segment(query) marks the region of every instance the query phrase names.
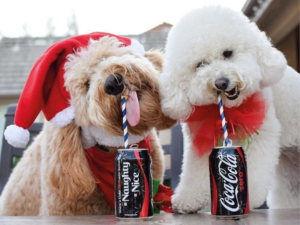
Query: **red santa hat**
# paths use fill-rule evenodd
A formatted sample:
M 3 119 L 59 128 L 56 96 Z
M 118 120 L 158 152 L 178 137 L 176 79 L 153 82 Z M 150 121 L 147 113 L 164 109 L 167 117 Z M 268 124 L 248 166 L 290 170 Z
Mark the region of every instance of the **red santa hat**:
M 4 135 L 9 144 L 15 147 L 25 147 L 29 140 L 29 133 L 27 129 L 31 126 L 41 110 L 42 110 L 47 120 L 53 122 L 51 123 L 58 127 L 63 127 L 69 124 L 74 118 L 74 111 L 70 103 L 70 96 L 64 85 L 64 65 L 67 61 L 67 56 L 72 53 L 73 53 L 80 49 L 88 46 L 90 39 L 97 40 L 105 36 L 115 37 L 126 46 L 130 46 L 137 53 L 144 56 L 144 47 L 138 42 L 128 38 L 100 32 L 97 32 L 89 34 L 72 37 L 58 42 L 48 48 L 45 52 L 35 63 L 29 75 L 26 83 L 19 100 L 15 116 L 15 125 L 11 125 L 6 128 Z

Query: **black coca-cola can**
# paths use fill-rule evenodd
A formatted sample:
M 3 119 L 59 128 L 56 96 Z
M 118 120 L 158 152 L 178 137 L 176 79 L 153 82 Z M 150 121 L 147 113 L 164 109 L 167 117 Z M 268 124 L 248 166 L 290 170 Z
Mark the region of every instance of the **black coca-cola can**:
M 249 213 L 249 199 L 248 186 L 247 175 L 248 177 L 247 168 L 247 163 L 246 156 L 242 148 L 242 147 L 233 147 L 217 147 L 213 148 L 209 158 L 210 179 L 211 191 L 211 214 L 216 216 L 220 219 L 238 219 Z
M 119 149 L 117 154 L 115 158 L 115 205 L 115 216 L 120 219 L 128 220 L 132 220 L 140 219 L 145 220 L 150 219 L 153 215 L 153 205 L 152 182 L 152 160 L 150 155 L 147 149 Z

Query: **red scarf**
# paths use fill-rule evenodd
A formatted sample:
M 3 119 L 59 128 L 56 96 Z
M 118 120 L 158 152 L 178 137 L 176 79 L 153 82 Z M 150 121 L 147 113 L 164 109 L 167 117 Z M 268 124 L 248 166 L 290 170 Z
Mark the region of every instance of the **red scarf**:
M 88 149 L 86 149 L 86 157 L 91 170 L 94 176 L 98 182 L 98 184 L 104 194 L 104 197 L 108 203 L 111 208 L 114 209 L 114 160 L 117 153 L 118 152 L 112 153 L 108 153 L 100 149 L 96 146 L 95 146 Z M 144 148 L 149 149 L 149 153 L 151 153 L 150 139 L 148 135 L 145 139 L 138 143 L 139 147 L 140 148 Z
M 228 134 L 230 139 L 243 140 L 254 134 L 259 129 L 263 123 L 267 109 L 266 102 L 263 98 L 262 93 L 257 92 L 245 100 L 240 106 L 236 107 L 228 108 L 224 106 L 224 110 L 226 121 Z M 195 110 L 187 120 L 183 121 L 188 123 L 193 143 L 193 149 L 200 157 L 210 152 L 213 146 L 216 146 L 216 142 L 221 138 L 223 134 L 221 118 L 220 119 L 219 105 L 213 104 L 211 105 L 195 106 Z

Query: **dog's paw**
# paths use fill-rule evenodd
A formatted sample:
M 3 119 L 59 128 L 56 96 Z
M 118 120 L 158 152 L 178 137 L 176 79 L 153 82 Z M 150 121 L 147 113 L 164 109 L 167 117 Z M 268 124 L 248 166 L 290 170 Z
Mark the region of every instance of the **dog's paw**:
M 201 198 L 193 196 L 194 195 L 189 195 L 183 194 L 185 195 L 180 194 L 176 194 L 172 196 L 172 204 L 173 212 L 176 213 L 195 213 L 200 210 L 204 208 L 207 204 L 207 202 L 203 201 L 201 201 Z

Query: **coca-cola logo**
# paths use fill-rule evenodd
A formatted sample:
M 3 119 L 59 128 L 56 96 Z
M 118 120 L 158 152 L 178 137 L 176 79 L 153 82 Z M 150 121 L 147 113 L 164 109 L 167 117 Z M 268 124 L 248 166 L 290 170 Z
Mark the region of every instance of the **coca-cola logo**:
M 232 212 L 236 212 L 239 210 L 240 206 L 238 199 L 238 192 L 239 194 L 238 185 L 238 173 L 236 169 L 237 167 L 237 157 L 233 155 L 227 155 L 225 156 L 221 154 L 217 156 L 219 157 L 218 171 L 220 175 L 224 180 L 224 183 L 223 183 L 225 191 L 220 194 L 224 194 L 221 196 L 220 201 L 223 207 Z M 226 166 L 222 168 L 222 164 L 225 164 Z

